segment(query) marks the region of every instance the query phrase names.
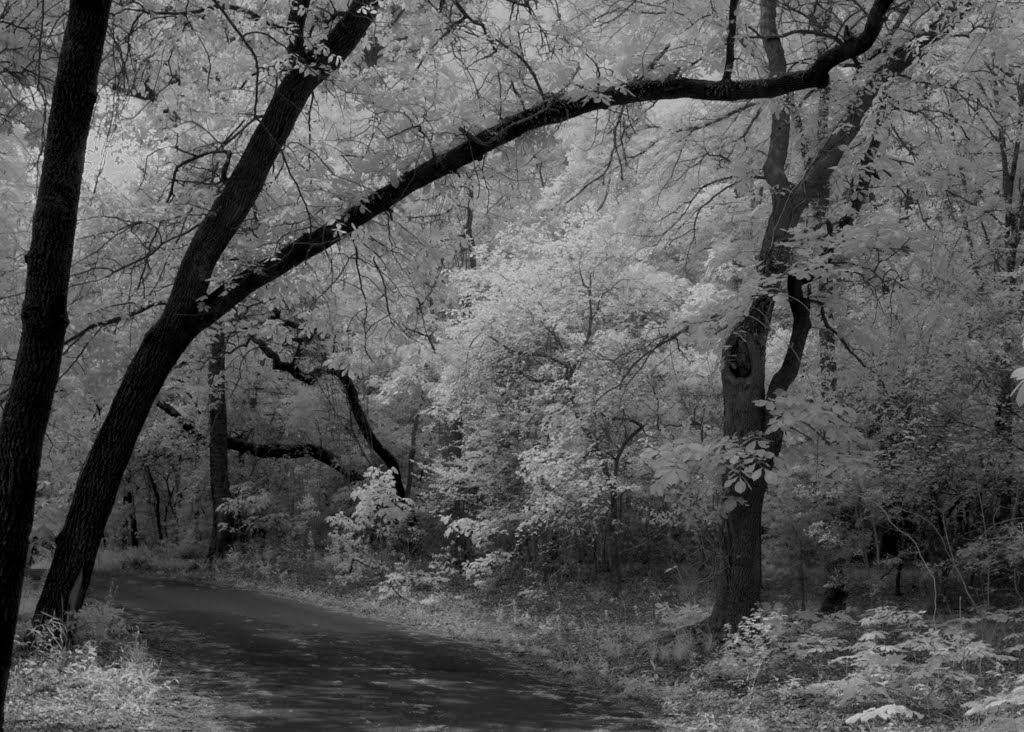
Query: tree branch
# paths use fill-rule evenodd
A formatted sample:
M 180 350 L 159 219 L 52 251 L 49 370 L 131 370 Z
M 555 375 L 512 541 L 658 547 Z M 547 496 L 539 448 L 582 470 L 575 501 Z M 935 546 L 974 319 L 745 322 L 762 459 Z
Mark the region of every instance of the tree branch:
M 283 444 L 275 443 L 257 443 L 235 436 L 228 436 L 227 448 L 240 454 L 248 454 L 258 458 L 311 458 L 326 465 L 350 480 L 357 481 L 362 479 L 362 475 L 354 470 L 342 468 L 340 459 L 330 451 L 321 446 L 310 443 Z M 162 411 L 174 418 L 183 431 L 190 436 L 199 437 L 203 436 L 193 423 L 171 404 L 163 400 L 159 400 L 154 404 Z
M 101 329 L 135 317 L 147 311 L 164 303 L 159 302 L 154 302 L 140 307 L 126 314 L 112 317 L 104 320 L 95 322 L 85 326 L 64 340 L 64 347 L 66 348 L 72 345 L 93 330 Z
M 317 373 L 307 372 L 294 362 L 284 361 L 274 348 L 263 339 L 255 336 L 250 336 L 249 340 L 258 347 L 263 354 L 270 362 L 273 370 L 281 371 L 308 385 L 313 385 L 317 383 L 318 379 Z
M 722 101 L 736 101 L 775 97 L 801 90 L 827 86 L 830 70 L 868 50 L 879 36 L 887 14 L 894 0 L 875 0 L 862 31 L 825 51 L 808 67 L 762 79 L 718 81 L 680 77 L 673 74 L 659 79 L 642 76 L 620 85 L 603 87 L 592 91 L 566 92 L 549 96 L 535 105 L 468 136 L 460 133 L 459 143 L 405 172 L 394 182 L 381 187 L 345 211 L 332 222 L 311 230 L 281 246 L 275 254 L 243 270 L 205 295 L 205 311 L 198 315 L 200 325 L 204 327 L 216 321 L 247 296 L 313 257 L 323 252 L 415 192 L 473 162 L 480 160 L 494 150 L 536 129 L 560 123 L 591 112 L 631 104 L 683 98 Z
M 395 456 L 378 438 L 362 405 L 358 389 L 353 380 L 346 371 L 327 367 L 320 367 L 307 371 L 294 361 L 285 361 L 275 349 L 263 339 L 254 336 L 249 338 L 270 361 L 273 369 L 286 373 L 305 384 L 310 385 L 316 384 L 323 375 L 328 374 L 338 379 L 342 386 L 350 412 L 360 434 L 372 450 L 388 468 L 393 471 L 395 478 L 395 489 L 399 497 L 405 497 L 406 491 L 401 475 L 401 465 Z M 281 319 L 278 314 L 278 321 L 293 331 L 297 331 L 298 323 Z
M 774 399 L 780 391 L 785 391 L 792 385 L 799 373 L 807 339 L 811 329 L 810 304 L 804 288 L 804 282 L 790 274 L 787 278 L 787 293 L 793 320 L 788 346 L 782 364 L 771 379 L 767 393 L 767 399 Z
M 737 25 L 737 12 L 739 0 L 730 0 L 728 15 L 728 22 L 725 53 L 725 58 L 722 79 L 723 83 L 731 81 L 735 59 L 735 45 Z

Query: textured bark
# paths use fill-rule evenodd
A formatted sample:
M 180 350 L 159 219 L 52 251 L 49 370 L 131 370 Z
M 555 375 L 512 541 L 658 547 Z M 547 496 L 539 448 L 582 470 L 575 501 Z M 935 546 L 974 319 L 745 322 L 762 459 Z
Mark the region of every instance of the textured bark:
M 230 498 L 230 484 L 228 450 L 228 419 L 225 380 L 226 362 L 226 335 L 219 330 L 213 337 L 208 365 L 208 427 L 209 479 L 211 503 L 211 532 L 208 556 L 222 556 L 229 548 L 232 532 L 227 518 L 219 515 L 218 510 L 222 503 Z
M 22 330 L 11 382 L 0 423 L 0 589 L 0 712 L 0 730 L 3 726 L 3 711 L 11 665 L 17 616 L 27 557 L 42 448 L 59 374 L 66 330 L 68 289 L 86 149 L 110 9 L 110 0 L 71 0 L 53 94 L 27 260 L 25 295 L 21 312 Z
M 417 191 L 531 131 L 595 111 L 647 101 L 687 98 L 726 101 L 768 98 L 800 90 L 827 86 L 831 69 L 868 51 L 878 38 L 894 0 L 875 0 L 865 17 L 862 30 L 825 51 L 807 67 L 768 79 L 713 81 L 670 75 L 660 78 L 642 77 L 580 97 L 556 94 L 477 133 L 465 132 L 466 140 L 420 164 L 345 211 L 339 218 L 284 245 L 271 257 L 247 269 L 210 292 L 207 286 L 220 256 L 250 212 L 272 166 L 303 109 L 324 76 L 293 69 L 285 73 L 238 163 L 186 250 L 163 312 L 131 361 L 83 467 L 37 608 L 36 620 L 48 615 L 60 616 L 81 604 L 105 524 L 135 443 L 149 411 L 173 365 L 194 338 L 253 292 L 318 254 Z M 354 0 L 338 18 L 323 44 L 325 52 L 346 60 L 368 31 L 378 6 L 376 0 Z M 326 56 L 299 43 L 291 49 L 298 57 L 329 66 Z M 77 578 L 82 589 L 72 597 Z
M 158 541 L 162 542 L 165 537 L 164 533 L 161 509 L 161 499 L 158 485 L 150 469 L 147 466 L 144 470 L 144 477 L 151 493 L 154 510 L 155 525 Z

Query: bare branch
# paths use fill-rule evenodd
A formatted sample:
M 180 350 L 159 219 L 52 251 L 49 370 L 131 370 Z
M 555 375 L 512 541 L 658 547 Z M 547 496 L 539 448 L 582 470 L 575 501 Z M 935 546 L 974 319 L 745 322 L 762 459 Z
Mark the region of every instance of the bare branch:
M 277 443 L 257 443 L 235 436 L 228 436 L 228 449 L 241 454 L 248 454 L 258 458 L 311 458 L 326 465 L 352 481 L 362 480 L 362 475 L 356 471 L 343 468 L 341 460 L 330 451 L 321 446 L 310 443 L 281 444 Z M 196 426 L 171 404 L 159 399 L 156 403 L 157 408 L 174 418 L 183 431 L 190 436 L 202 436 Z

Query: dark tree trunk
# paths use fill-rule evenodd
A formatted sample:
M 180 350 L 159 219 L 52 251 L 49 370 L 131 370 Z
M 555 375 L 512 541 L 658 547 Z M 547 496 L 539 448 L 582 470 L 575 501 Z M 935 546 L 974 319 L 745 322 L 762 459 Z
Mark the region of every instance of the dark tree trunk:
M 230 496 L 230 484 L 228 450 L 228 420 L 225 382 L 226 360 L 226 337 L 223 331 L 218 331 L 213 337 L 208 370 L 208 421 L 209 473 L 212 523 L 208 557 L 223 555 L 229 547 L 232 534 L 228 517 L 219 515 L 218 509 Z
M 137 514 L 133 491 L 126 491 L 123 502 L 129 506 L 126 519 L 127 537 L 127 545 L 134 548 L 139 546 L 139 536 Z
M 28 253 L 25 293 L 21 314 L 22 330 L 7 400 L 0 422 L 0 589 L 0 704 L 0 729 L 12 661 L 13 643 L 28 551 L 42 449 L 59 374 L 68 319 L 67 310 L 68 289 L 86 150 L 110 9 L 110 0 L 71 0 L 55 82 Z
M 164 538 L 163 522 L 161 512 L 161 499 L 158 485 L 149 467 L 145 467 L 144 472 L 145 478 L 151 492 L 154 510 L 155 524 L 158 542 L 162 542 Z
M 720 528 L 720 561 L 713 612 L 706 623 L 715 630 L 727 625 L 735 626 L 759 601 L 761 586 L 761 517 L 766 484 L 764 478 L 757 480 L 736 479 L 735 475 L 725 474 L 726 513 Z M 736 439 L 738 445 L 754 449 L 753 442 L 762 437 L 766 422 L 766 410 L 754 403 L 765 398 L 765 356 L 768 332 L 772 317 L 773 299 L 769 296 L 759 296 L 744 321 L 734 329 L 726 343 L 721 372 L 723 391 L 723 427 L 725 434 Z
M 82 606 L 103 530 L 138 436 L 168 374 L 194 338 L 223 314 L 199 308 L 218 260 L 250 212 L 278 156 L 311 96 L 325 77 L 295 67 L 284 74 L 226 185 L 197 229 L 183 257 L 162 314 L 146 335 L 128 366 L 107 415 L 95 439 L 79 477 L 65 524 L 57 540 L 53 560 L 35 611 L 36 622 L 48 616 L 61 617 Z M 324 51 L 346 59 L 363 38 L 373 21 L 373 0 L 354 0 L 347 12 L 341 14 L 324 43 Z M 301 38 L 293 52 L 304 61 L 325 66 L 320 50 L 307 51 Z
M 136 441 L 143 428 L 151 405 L 156 398 L 164 381 L 192 338 L 192 334 L 162 320 L 147 333 L 127 370 L 81 471 L 64 526 L 56 540 L 53 560 L 34 614 L 37 622 L 49 617 L 62 617 L 81 606 L 91 578 L 91 571 L 107 519 L 113 506 L 118 486 L 130 459 Z

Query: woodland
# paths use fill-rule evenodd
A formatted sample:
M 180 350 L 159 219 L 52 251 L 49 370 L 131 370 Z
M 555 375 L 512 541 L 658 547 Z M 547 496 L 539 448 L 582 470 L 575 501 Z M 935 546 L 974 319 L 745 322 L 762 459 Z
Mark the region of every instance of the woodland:
M 818 691 L 863 711 L 855 723 L 958 710 L 979 716 L 1024 707 L 1024 668 L 1012 643 L 1024 603 L 1024 441 L 1017 384 L 1024 375 L 1024 303 L 1019 252 L 1024 225 L 1024 8 L 1017 2 L 930 0 L 137 0 L 54 3 L 0 2 L 0 405 L 0 708 L 15 659 L 17 608 L 27 566 L 48 568 L 32 622 L 64 621 L 84 605 L 100 550 L 146 551 L 206 566 L 270 567 L 342 593 L 351 587 L 536 594 L 559 582 L 641 595 L 672 635 L 701 634 L 726 650 L 779 632 L 786 612 L 888 628 L 890 645 L 868 632 L 846 648 L 848 675 Z M 922 624 L 927 618 L 986 618 L 1004 645 Z M 913 673 L 897 684 L 887 653 L 938 678 L 923 702 Z M 841 653 L 823 639 L 809 654 Z

